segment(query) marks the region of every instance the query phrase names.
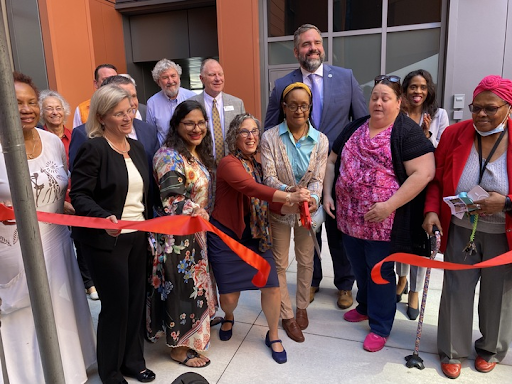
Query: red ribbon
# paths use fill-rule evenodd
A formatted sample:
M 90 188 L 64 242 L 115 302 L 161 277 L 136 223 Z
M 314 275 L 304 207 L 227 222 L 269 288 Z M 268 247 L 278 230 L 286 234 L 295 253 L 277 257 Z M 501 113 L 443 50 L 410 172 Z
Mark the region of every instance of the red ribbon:
M 113 223 L 105 218 L 98 218 L 42 212 L 37 212 L 38 221 L 55 224 L 68 226 L 101 229 L 132 229 L 147 232 L 159 233 L 169 235 L 189 235 L 197 232 L 208 231 L 215 233 L 245 262 L 255 268 L 257 272 L 252 280 L 253 284 L 258 287 L 265 287 L 270 270 L 270 265 L 264 258 L 241 244 L 199 216 L 194 217 L 182 215 L 160 217 L 144 221 L 131 221 L 119 220 L 117 224 Z M 14 211 L 4 205 L 0 205 L 0 221 L 15 220 Z
M 386 262 L 397 261 L 406 264 L 429 268 L 452 270 L 462 270 L 488 268 L 512 263 L 512 251 L 505 252 L 506 253 L 485 261 L 471 265 L 454 263 L 450 262 L 438 261 L 428 258 L 408 253 L 396 253 L 392 254 L 381 261 L 374 266 L 371 273 L 371 277 L 376 284 L 386 284 L 390 282 L 382 278 L 381 273 L 382 264 Z

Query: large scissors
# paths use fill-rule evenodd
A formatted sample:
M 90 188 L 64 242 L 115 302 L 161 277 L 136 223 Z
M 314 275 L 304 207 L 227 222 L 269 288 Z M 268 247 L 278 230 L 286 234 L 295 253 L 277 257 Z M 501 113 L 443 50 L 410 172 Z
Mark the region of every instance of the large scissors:
M 302 226 L 308 230 L 309 230 L 310 234 L 313 239 L 314 246 L 317 253 L 320 260 L 321 258 L 321 252 L 320 247 L 317 240 L 316 233 L 315 229 L 313 228 L 308 202 L 304 202 L 300 204 L 300 217 Z M 321 209 L 323 208 L 318 208 Z

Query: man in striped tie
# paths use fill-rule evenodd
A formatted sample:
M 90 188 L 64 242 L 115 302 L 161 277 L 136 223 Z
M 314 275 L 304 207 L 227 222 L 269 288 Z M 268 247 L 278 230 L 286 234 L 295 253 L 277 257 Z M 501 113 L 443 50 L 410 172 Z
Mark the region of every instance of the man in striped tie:
M 200 78 L 204 86 L 203 92 L 191 98 L 199 102 L 205 107 L 209 121 L 209 128 L 214 139 L 214 154 L 217 164 L 226 153 L 224 137 L 228 130 L 230 123 L 237 114 L 245 113 L 245 109 L 243 101 L 236 97 L 223 92 L 225 83 L 224 70 L 218 61 L 213 59 L 207 59 L 202 62 L 200 70 Z

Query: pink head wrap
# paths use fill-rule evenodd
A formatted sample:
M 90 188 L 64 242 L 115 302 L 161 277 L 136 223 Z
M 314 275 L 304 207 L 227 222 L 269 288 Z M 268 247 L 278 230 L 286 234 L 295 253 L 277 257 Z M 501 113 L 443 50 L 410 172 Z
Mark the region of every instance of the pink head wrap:
M 496 75 L 489 75 L 482 79 L 482 80 L 475 89 L 473 95 L 473 99 L 479 94 L 484 91 L 489 91 L 493 93 L 505 101 L 512 106 L 512 81 L 501 77 Z

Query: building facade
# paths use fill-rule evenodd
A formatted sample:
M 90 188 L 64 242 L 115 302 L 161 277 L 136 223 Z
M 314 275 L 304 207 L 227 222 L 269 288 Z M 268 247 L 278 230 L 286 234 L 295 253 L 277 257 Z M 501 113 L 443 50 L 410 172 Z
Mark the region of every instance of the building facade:
M 243 99 L 248 111 L 259 117 L 264 117 L 267 101 L 275 80 L 299 66 L 293 54 L 293 31 L 303 23 L 313 23 L 322 31 L 327 63 L 352 69 L 367 98 L 375 76 L 383 73 L 404 76 L 411 70 L 422 68 L 429 70 L 437 84 L 439 103 L 447 110 L 452 121 L 469 118 L 470 114 L 466 106 L 471 102 L 472 91 L 480 79 L 491 73 L 512 78 L 512 37 L 512 8 L 509 0 L 466 0 L 318 0 L 311 2 L 299 0 L 0 0 L 14 68 L 32 76 L 40 88 L 50 88 L 61 92 L 73 108 L 93 93 L 93 70 L 100 63 L 111 63 L 117 66 L 120 73 L 128 72 L 136 79 L 141 103 L 158 90 L 149 73 L 157 61 L 165 57 L 179 63 L 183 67 L 182 86 L 200 91 L 199 66 L 204 57 L 217 57 L 225 69 L 227 92 Z M 454 95 L 458 95 L 459 104 L 454 105 Z

